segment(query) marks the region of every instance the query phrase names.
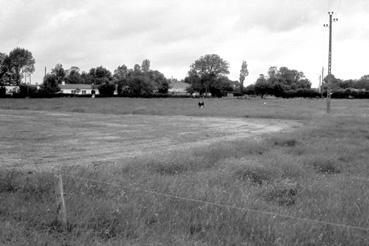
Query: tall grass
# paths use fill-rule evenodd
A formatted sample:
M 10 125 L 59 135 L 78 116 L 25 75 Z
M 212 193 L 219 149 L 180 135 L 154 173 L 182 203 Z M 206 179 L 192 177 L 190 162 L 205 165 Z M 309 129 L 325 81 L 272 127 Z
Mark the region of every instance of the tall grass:
M 369 135 L 364 114 L 355 116 L 349 109 L 329 117 L 311 116 L 310 120 L 304 120 L 305 127 L 297 131 L 264 136 L 263 140 L 242 140 L 217 144 L 190 150 L 167 153 L 153 157 L 144 157 L 113 165 L 96 165 L 92 168 L 84 167 L 66 167 L 62 169 L 68 216 L 68 230 L 63 229 L 56 220 L 56 196 L 54 189 L 56 180 L 53 174 L 22 171 L 1 170 L 0 175 L 0 245 L 203 245 L 369 245 L 369 232 L 330 225 L 313 223 L 278 216 L 278 214 L 368 228 L 369 224 L 369 182 L 363 181 L 369 177 L 368 157 Z M 277 215 L 272 216 L 235 208 L 236 207 L 272 212 Z M 192 199 L 224 205 L 220 206 L 199 202 Z M 359 108 L 357 112 L 363 112 L 367 109 Z M 160 195 L 169 193 L 172 197 Z M 176 199 L 180 197 L 189 199 Z

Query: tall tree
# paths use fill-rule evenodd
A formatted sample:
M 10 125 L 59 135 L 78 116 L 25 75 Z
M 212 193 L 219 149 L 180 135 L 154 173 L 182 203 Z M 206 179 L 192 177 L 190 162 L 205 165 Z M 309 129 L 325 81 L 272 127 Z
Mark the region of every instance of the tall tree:
M 0 86 L 4 85 L 5 81 L 6 74 L 8 70 L 8 68 L 6 62 L 8 56 L 5 54 L 0 52 Z
M 51 70 L 51 74 L 54 74 L 56 76 L 58 84 L 61 84 L 64 79 L 65 79 L 66 73 L 66 72 L 63 67 L 62 64 L 56 64 L 54 68 Z
M 90 77 L 91 75 L 92 81 L 95 85 L 99 85 L 108 83 L 112 80 L 112 76 L 111 72 L 107 69 L 101 66 L 98 66 L 100 67 L 90 69 L 89 73 Z
M 118 66 L 117 69 L 114 70 L 114 74 L 113 77 L 115 81 L 121 81 L 127 79 L 128 73 L 128 69 L 126 65 L 120 65 L 122 66 Z
M 25 49 L 17 47 L 9 53 L 10 69 L 14 70 L 15 77 L 15 81 L 16 85 L 19 85 L 21 81 L 21 73 L 33 73 L 35 69 L 34 67 L 35 61 L 31 52 Z
M 263 98 L 265 94 L 269 94 L 270 92 L 270 87 L 268 83 L 263 74 L 260 74 L 259 77 L 256 82 L 254 87 L 255 93 L 256 95 L 260 95 L 262 99 Z
M 141 68 L 144 73 L 146 73 L 150 71 L 150 61 L 148 59 L 144 59 L 146 60 L 143 60 Z
M 42 84 L 42 89 L 45 94 L 50 95 L 55 93 L 59 91 L 60 91 L 59 85 L 58 83 L 58 79 L 56 75 L 54 74 L 48 74 L 44 77 L 43 86 Z
M 203 56 L 196 60 L 191 66 L 191 71 L 194 73 L 198 74 L 201 78 L 206 77 L 213 77 L 218 78 L 219 76 L 229 74 L 229 63 L 221 58 L 219 55 L 215 54 L 209 54 L 204 56 Z
M 138 74 L 140 74 L 142 71 L 140 65 L 136 64 L 135 63 L 133 71 Z
M 71 84 L 82 84 L 83 82 L 82 77 L 81 79 L 80 69 L 78 67 L 74 66 L 73 66 L 69 69 L 68 69 L 65 71 L 66 75 L 64 79 L 66 83 Z
M 247 62 L 245 61 L 243 61 L 241 66 L 240 75 L 240 88 L 241 92 L 243 92 L 244 82 L 245 78 L 249 75 Z
M 220 78 L 226 76 L 226 74 L 229 74 L 229 63 L 221 58 L 218 54 L 209 54 L 204 56 L 203 56 L 198 59 L 191 65 L 190 70 L 186 79 L 186 81 L 191 83 L 191 88 L 198 92 L 203 93 L 209 91 L 212 86 L 219 81 Z

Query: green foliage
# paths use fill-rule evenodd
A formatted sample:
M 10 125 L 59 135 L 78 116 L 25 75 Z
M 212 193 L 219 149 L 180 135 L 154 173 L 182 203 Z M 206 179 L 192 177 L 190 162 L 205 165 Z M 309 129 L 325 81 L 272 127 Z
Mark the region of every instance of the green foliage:
M 122 82 L 126 80 L 128 75 L 128 69 L 126 65 L 120 65 L 122 66 L 118 66 L 116 70 L 115 69 L 113 77 L 114 81 L 118 82 Z
M 123 90 L 122 94 L 124 95 L 138 97 L 143 97 L 152 95 L 154 91 L 154 87 L 148 77 L 141 74 L 134 74 L 136 73 L 129 75 L 129 77 L 127 83 L 127 87 Z
M 268 72 L 268 77 L 266 78 L 262 74 L 258 79 L 255 84 L 254 88 L 255 94 L 259 95 L 262 97 L 265 95 L 273 95 L 279 97 L 298 97 L 300 96 L 305 97 L 316 96 L 312 91 L 308 91 L 311 87 L 311 82 L 307 79 L 305 77 L 303 73 L 296 70 L 291 70 L 286 67 L 282 67 L 278 69 L 275 67 L 271 67 Z
M 242 93 L 243 89 L 243 84 L 245 79 L 249 74 L 247 66 L 247 62 L 245 61 L 243 61 L 241 66 L 240 75 L 239 81 L 240 83 L 240 90 Z
M 5 97 L 6 93 L 6 88 L 4 86 L 0 86 L 0 97 Z
M 145 97 L 154 95 L 155 93 L 166 94 L 169 88 L 169 83 L 163 74 L 158 71 L 154 70 L 150 70 L 150 60 L 144 60 L 141 68 L 137 63 L 133 69 L 129 69 L 124 65 L 118 67 L 114 72 L 114 81 L 118 86 L 118 91 L 119 95 L 125 96 L 138 97 Z
M 13 72 L 15 77 L 14 81 L 16 85 L 19 85 L 21 81 L 21 73 L 33 73 L 35 69 L 34 67 L 35 61 L 31 52 L 25 49 L 19 47 L 14 49 L 9 53 L 8 60 L 9 58 L 9 65 L 8 63 L 9 70 Z
M 150 61 L 147 59 L 146 59 L 142 62 L 142 66 L 141 67 L 143 72 L 146 73 L 150 71 Z
M 64 79 L 66 75 L 66 73 L 62 65 L 63 64 L 56 64 L 54 68 L 51 70 L 51 74 L 54 74 L 56 76 L 58 83 L 58 84 L 62 84 L 61 83 Z
M 111 84 L 107 82 L 107 83 L 100 85 L 98 87 L 99 92 L 100 96 L 106 97 L 110 97 L 114 95 L 115 87 L 115 85 L 113 84 Z
M 308 98 L 317 98 L 321 97 L 321 93 L 320 93 L 315 89 L 300 89 L 296 90 L 293 90 L 283 91 L 278 95 L 284 98 L 293 98 L 297 97 Z
M 338 92 L 337 96 L 340 98 L 347 98 L 347 96 L 351 96 L 355 98 L 355 96 L 353 95 L 347 95 L 348 93 L 349 92 L 345 93 L 345 97 L 341 93 L 346 89 L 350 89 L 353 91 L 357 90 L 358 91 L 362 90 L 363 91 L 369 91 L 369 75 L 365 75 L 360 78 L 361 79 L 355 80 L 351 79 L 347 80 L 342 80 L 338 78 L 336 78 L 332 73 L 330 79 L 327 75 L 324 79 L 324 82 L 322 86 L 322 90 L 326 91 L 328 87 L 334 92 L 332 93 Z M 365 97 L 363 98 L 369 98 L 367 97 L 363 96 Z
M 100 85 L 108 83 L 113 79 L 111 72 L 107 69 L 101 66 L 98 67 L 90 69 L 88 78 L 91 79 L 91 84 Z
M 61 90 L 60 89 L 58 82 L 58 77 L 54 74 L 47 74 L 44 78 L 43 85 L 41 86 L 42 94 L 46 95 L 46 96 L 55 94 L 56 93 Z
M 229 63 L 221 58 L 219 55 L 213 54 L 208 54 L 197 59 L 192 65 L 187 77 L 185 78 L 185 82 L 191 84 L 191 86 L 188 91 L 198 92 L 202 94 L 209 92 L 214 96 L 220 96 L 224 95 L 227 90 L 231 90 L 231 84 L 229 80 L 226 76 L 226 74 L 229 74 Z
M 71 67 L 70 69 L 66 71 L 66 75 L 64 79 L 67 85 L 68 84 L 87 84 L 80 74 L 79 69 L 78 67 Z
M 9 68 L 8 63 L 7 65 L 8 60 L 9 60 L 7 55 L 3 53 L 0 52 L 0 86 L 5 84 L 10 79 L 6 79 Z
M 257 80 L 254 86 L 254 91 L 256 95 L 260 95 L 263 99 L 264 95 L 265 95 L 270 93 L 271 89 L 271 87 L 267 80 L 265 78 L 263 74 L 261 74 Z
M 37 86 L 33 85 L 30 85 L 22 83 L 22 84 L 19 85 L 19 91 L 18 96 L 21 97 L 34 97 L 38 95 L 38 93 Z

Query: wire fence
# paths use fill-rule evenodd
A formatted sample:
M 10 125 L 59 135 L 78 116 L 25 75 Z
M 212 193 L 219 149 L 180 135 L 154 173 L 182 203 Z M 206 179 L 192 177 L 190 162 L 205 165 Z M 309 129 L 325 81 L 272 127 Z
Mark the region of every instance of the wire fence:
M 47 173 L 56 177 L 55 182 L 58 183 L 59 194 L 62 200 L 58 201 L 59 205 L 58 212 L 61 211 L 62 223 L 67 224 L 67 210 L 68 204 L 65 203 L 64 199 L 65 193 L 71 192 L 71 190 L 64 190 L 62 178 L 68 178 L 74 180 L 78 180 L 87 183 L 87 182 L 109 186 L 118 189 L 128 190 L 135 193 L 144 193 L 159 197 L 165 198 L 202 205 L 209 206 L 231 210 L 236 210 L 254 214 L 264 216 L 275 218 L 279 218 L 297 221 L 300 222 L 324 226 L 330 226 L 347 230 L 355 230 L 365 232 L 369 232 L 369 228 L 360 226 L 351 225 L 343 223 L 337 223 L 328 221 L 296 216 L 270 211 L 246 207 L 242 207 L 229 204 L 183 196 L 164 192 L 152 189 L 142 188 L 140 183 L 121 183 L 122 180 L 113 180 L 113 182 L 109 182 L 67 174 L 60 174 L 60 172 L 51 171 L 47 172 L 38 170 L 30 169 L 29 174 L 40 173 Z M 10 171 L 15 170 L 24 172 L 25 170 L 20 168 L 6 167 L 0 169 Z M 368 179 L 357 177 L 344 177 L 353 180 L 357 180 L 365 182 L 369 182 Z

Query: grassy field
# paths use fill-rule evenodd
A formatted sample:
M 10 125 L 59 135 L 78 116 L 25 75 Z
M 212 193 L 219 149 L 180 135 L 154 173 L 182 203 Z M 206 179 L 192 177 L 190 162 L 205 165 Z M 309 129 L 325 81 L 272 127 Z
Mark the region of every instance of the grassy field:
M 0 99 L 0 219 L 0 245 L 369 245 L 369 217 L 369 100 L 332 100 L 332 114 L 326 116 L 324 100 L 287 99 L 262 99 L 207 99 L 205 109 L 197 109 L 197 99 L 121 99 L 60 98 L 56 99 Z M 63 173 L 69 224 L 67 230 L 57 221 L 55 188 L 56 178 L 52 173 Z

